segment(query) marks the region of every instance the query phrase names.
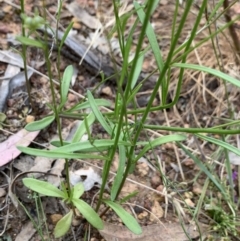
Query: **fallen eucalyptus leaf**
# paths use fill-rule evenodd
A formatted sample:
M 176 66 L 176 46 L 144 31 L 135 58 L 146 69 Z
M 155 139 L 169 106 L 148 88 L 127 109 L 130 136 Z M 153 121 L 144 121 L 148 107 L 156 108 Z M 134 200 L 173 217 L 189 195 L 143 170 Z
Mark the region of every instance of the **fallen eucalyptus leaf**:
M 24 129 L 23 129 L 11 136 L 6 140 L 4 142 L 0 143 L 0 157 L 1 155 L 0 162 L 0 166 L 2 166 L 6 164 L 21 154 L 21 151 L 15 147 L 18 145 L 25 146 L 25 147 L 29 145 L 35 138 L 38 135 L 39 131 L 31 132 L 29 132 Z

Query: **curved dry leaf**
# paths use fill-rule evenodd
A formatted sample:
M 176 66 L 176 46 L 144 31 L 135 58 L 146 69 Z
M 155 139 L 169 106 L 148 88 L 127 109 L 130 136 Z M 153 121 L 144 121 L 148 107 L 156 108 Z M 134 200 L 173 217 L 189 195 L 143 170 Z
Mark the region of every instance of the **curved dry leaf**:
M 6 164 L 21 154 L 21 150 L 20 152 L 16 147 L 17 146 L 28 146 L 35 138 L 38 135 L 39 131 L 31 132 L 29 132 L 24 129 L 23 129 L 11 136 L 6 140 L 4 142 L 0 143 L 0 157 L 1 155 L 0 162 L 0 166 L 2 166 Z
M 99 231 L 106 241 L 116 241 L 114 240 L 123 241 L 178 241 L 185 241 L 189 240 L 185 233 L 184 232 L 182 227 L 180 223 L 167 223 L 156 225 L 151 225 L 144 227 L 142 227 L 142 231 L 143 231 L 141 235 L 136 235 L 134 234 L 125 227 L 123 226 L 119 226 L 112 224 L 104 222 L 104 229 Z M 192 239 L 197 237 L 200 236 L 197 230 L 194 225 L 184 225 L 185 228 L 188 234 Z
M 20 54 L 15 53 L 9 50 L 1 50 L 0 53 L 0 58 L 1 62 L 7 63 L 13 65 L 23 68 L 24 67 L 23 62 L 23 60 L 21 56 L 20 55 Z
M 81 6 L 76 2 L 72 2 L 66 6 L 70 13 L 72 13 L 74 17 L 75 17 L 85 25 L 91 29 L 96 29 L 103 25 L 99 21 L 96 17 L 95 17 L 89 14 L 86 10 L 87 9 L 81 8 Z

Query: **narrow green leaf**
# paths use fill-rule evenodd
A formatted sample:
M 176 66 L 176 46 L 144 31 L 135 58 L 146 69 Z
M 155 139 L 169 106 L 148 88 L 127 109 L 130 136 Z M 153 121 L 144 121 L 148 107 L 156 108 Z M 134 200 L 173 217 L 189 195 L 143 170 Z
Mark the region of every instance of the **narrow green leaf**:
M 78 142 L 72 143 L 68 145 L 63 146 L 53 150 L 48 151 L 51 152 L 65 152 L 69 153 L 77 151 L 82 151 L 80 152 L 87 151 L 96 151 L 102 147 L 106 147 L 106 149 L 107 149 L 113 145 L 114 145 L 114 140 L 104 139 L 106 140 L 95 140 L 92 142 L 87 140 L 85 141 Z M 129 142 L 123 141 L 119 141 L 119 143 L 117 144 L 122 145 L 129 146 L 132 144 Z
M 98 215 L 90 205 L 89 205 L 85 202 L 79 199 L 73 199 L 72 201 L 73 203 L 79 211 L 86 219 L 91 225 L 100 230 L 102 230 L 104 227 L 104 225 L 102 221 Z
M 60 44 L 59 49 L 61 49 L 70 31 L 71 30 L 74 23 L 75 22 L 71 22 L 66 29 L 65 28 L 64 34 L 61 40 Z
M 54 230 L 54 234 L 55 238 L 59 238 L 67 233 L 70 228 L 72 220 L 73 215 L 73 211 L 71 210 L 70 209 L 69 213 L 68 213 L 58 221 Z
M 91 107 L 91 106 L 88 100 L 84 102 L 76 105 L 71 108 L 68 110 L 66 111 L 68 112 L 72 112 L 78 110 L 86 109 Z M 95 99 L 95 102 L 97 106 L 103 106 L 110 107 L 111 105 L 110 101 L 103 99 Z
M 199 134 L 194 134 L 198 137 L 202 139 L 215 144 L 224 148 L 225 148 L 230 151 L 240 156 L 240 150 L 237 148 L 221 140 L 220 140 L 210 137 Z
M 67 99 L 67 97 L 69 90 L 70 83 L 73 75 L 73 67 L 74 66 L 70 65 L 65 69 L 63 76 L 61 84 L 61 106 L 62 106 L 66 103 Z
M 93 112 L 95 115 L 97 119 L 102 126 L 107 132 L 110 136 L 112 133 L 112 129 L 108 124 L 102 114 L 99 110 L 93 97 L 91 92 L 88 89 L 87 92 L 87 96 L 91 107 Z
M 119 161 L 117 173 L 114 179 L 113 184 L 111 190 L 111 200 L 114 201 L 116 197 L 118 191 L 121 184 L 125 168 L 126 164 L 126 150 L 124 146 L 119 146 Z
M 176 67 L 190 69 L 201 71 L 209 73 L 226 81 L 227 81 L 232 84 L 238 87 L 240 87 L 240 80 L 236 79 L 233 77 L 218 70 L 207 67 L 201 65 L 197 65 L 184 63 L 175 63 L 171 65 L 174 67 Z
M 82 122 L 78 127 L 71 141 L 73 142 L 77 142 L 80 141 L 83 136 L 87 131 L 86 129 L 85 122 L 86 121 L 88 126 L 90 127 L 94 122 L 95 120 L 95 116 L 93 112 L 91 112 Z
M 139 54 L 137 62 L 136 67 L 134 70 L 133 79 L 132 77 L 131 84 L 131 89 L 133 89 L 134 88 L 136 84 L 140 74 L 142 70 L 143 60 L 144 62 L 144 54 Z
M 47 196 L 48 196 L 63 198 L 64 200 L 65 196 L 64 192 L 63 192 L 56 187 L 49 183 L 44 181 L 39 180 L 32 178 L 23 178 L 23 184 L 30 189 L 36 192 L 44 195 Z
M 135 191 L 131 193 L 126 196 L 119 201 L 120 204 L 127 202 L 129 199 L 134 197 L 140 192 L 137 191 Z
M 76 153 L 57 152 L 53 151 L 43 150 L 38 150 L 34 148 L 30 148 L 26 147 L 17 146 L 18 149 L 23 152 L 30 155 L 36 156 L 40 156 L 50 158 L 60 158 L 75 159 L 79 158 L 80 159 L 94 159 L 103 160 L 107 160 L 107 157 L 99 155 L 88 154 Z
M 56 147 L 60 147 L 71 144 L 71 142 L 65 141 L 64 140 L 61 144 L 60 140 L 52 140 L 54 141 L 50 141 L 50 144 Z
M 154 11 L 155 11 L 159 4 L 160 0 L 153 0 L 154 2 L 152 7 L 151 14 L 152 15 Z
M 142 232 L 141 226 L 138 223 L 135 218 L 122 208 L 122 206 L 109 200 L 104 200 L 104 201 L 109 207 L 113 209 L 113 210 L 120 218 L 129 230 L 135 234 L 140 235 Z
M 48 126 L 54 121 L 55 117 L 56 116 L 48 116 L 38 121 L 35 121 L 30 123 L 25 126 L 25 128 L 26 130 L 31 132 L 32 131 L 42 130 L 43 129 Z
M 42 42 L 26 37 L 22 36 L 17 36 L 16 39 L 17 40 L 23 44 L 29 46 L 31 46 L 43 49 L 47 46 Z
M 147 151 L 155 147 L 169 142 L 178 141 L 182 141 L 186 139 L 186 136 L 177 134 L 173 134 L 175 135 L 170 135 L 157 138 L 149 143 L 143 148 L 135 159 L 135 161 L 139 160 Z M 137 144 L 138 146 L 138 143 Z
M 77 183 L 72 189 L 73 195 L 73 199 L 79 199 L 84 192 L 84 188 L 83 183 Z
M 131 93 L 128 98 L 126 104 L 129 104 L 132 100 L 132 99 L 136 97 L 136 95 L 141 88 L 142 87 L 142 83 L 138 84 L 131 92 Z
M 149 21 L 147 26 L 146 33 L 146 34 L 152 49 L 157 65 L 159 70 L 161 71 L 163 67 L 164 64 L 158 41 L 153 28 Z M 143 10 L 143 9 L 139 3 L 135 1 L 133 3 L 139 19 L 142 24 L 144 23 L 146 16 L 146 15 Z M 153 10 L 154 10 L 156 2 L 155 0 L 152 11 Z

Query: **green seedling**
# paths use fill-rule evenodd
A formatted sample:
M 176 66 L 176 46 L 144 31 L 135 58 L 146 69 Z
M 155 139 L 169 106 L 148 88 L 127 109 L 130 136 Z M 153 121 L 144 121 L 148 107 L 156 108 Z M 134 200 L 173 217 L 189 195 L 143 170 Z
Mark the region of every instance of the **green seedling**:
M 23 178 L 23 182 L 25 186 L 34 191 L 45 196 L 56 197 L 61 199 L 72 207 L 76 207 L 83 216 L 91 225 L 100 230 L 103 229 L 104 226 L 102 221 L 98 215 L 91 206 L 79 198 L 81 197 L 84 192 L 84 187 L 82 183 L 77 183 L 72 189 L 71 187 L 70 196 L 66 189 L 60 189 L 47 182 L 38 180 L 33 178 Z M 70 208 L 70 210 L 63 218 L 59 220 L 54 230 L 54 234 L 56 238 L 58 238 L 66 234 L 70 228 L 73 216 L 74 210 Z

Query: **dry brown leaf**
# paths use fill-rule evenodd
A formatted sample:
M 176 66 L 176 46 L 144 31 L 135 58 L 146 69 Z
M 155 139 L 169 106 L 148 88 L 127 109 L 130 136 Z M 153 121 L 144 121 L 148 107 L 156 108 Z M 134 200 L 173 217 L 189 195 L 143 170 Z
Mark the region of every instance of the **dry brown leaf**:
M 22 240 L 26 241 L 31 240 L 32 236 L 35 234 L 36 230 L 34 227 L 32 222 L 31 221 L 27 221 L 29 222 L 23 226 L 21 231 L 17 236 L 15 240 L 16 241 L 24 241 Z
M 104 229 L 99 231 L 106 241 L 117 241 L 115 240 L 122 241 L 165 241 L 185 241 L 189 240 L 185 233 L 184 232 L 180 223 L 167 223 L 163 225 L 151 225 L 144 227 L 142 227 L 142 231 L 143 231 L 141 235 L 136 235 L 134 234 L 125 227 L 123 226 L 119 226 L 105 222 L 104 225 Z M 195 238 L 199 236 L 199 234 L 195 229 L 194 225 L 184 225 L 186 231 L 191 238 Z
M 72 3 L 67 5 L 67 8 L 69 11 L 71 13 L 85 25 L 91 29 L 96 29 L 100 27 L 101 25 L 100 21 L 95 17 L 90 15 L 86 10 L 86 9 L 80 7 L 80 5 L 76 2 L 72 2 Z

